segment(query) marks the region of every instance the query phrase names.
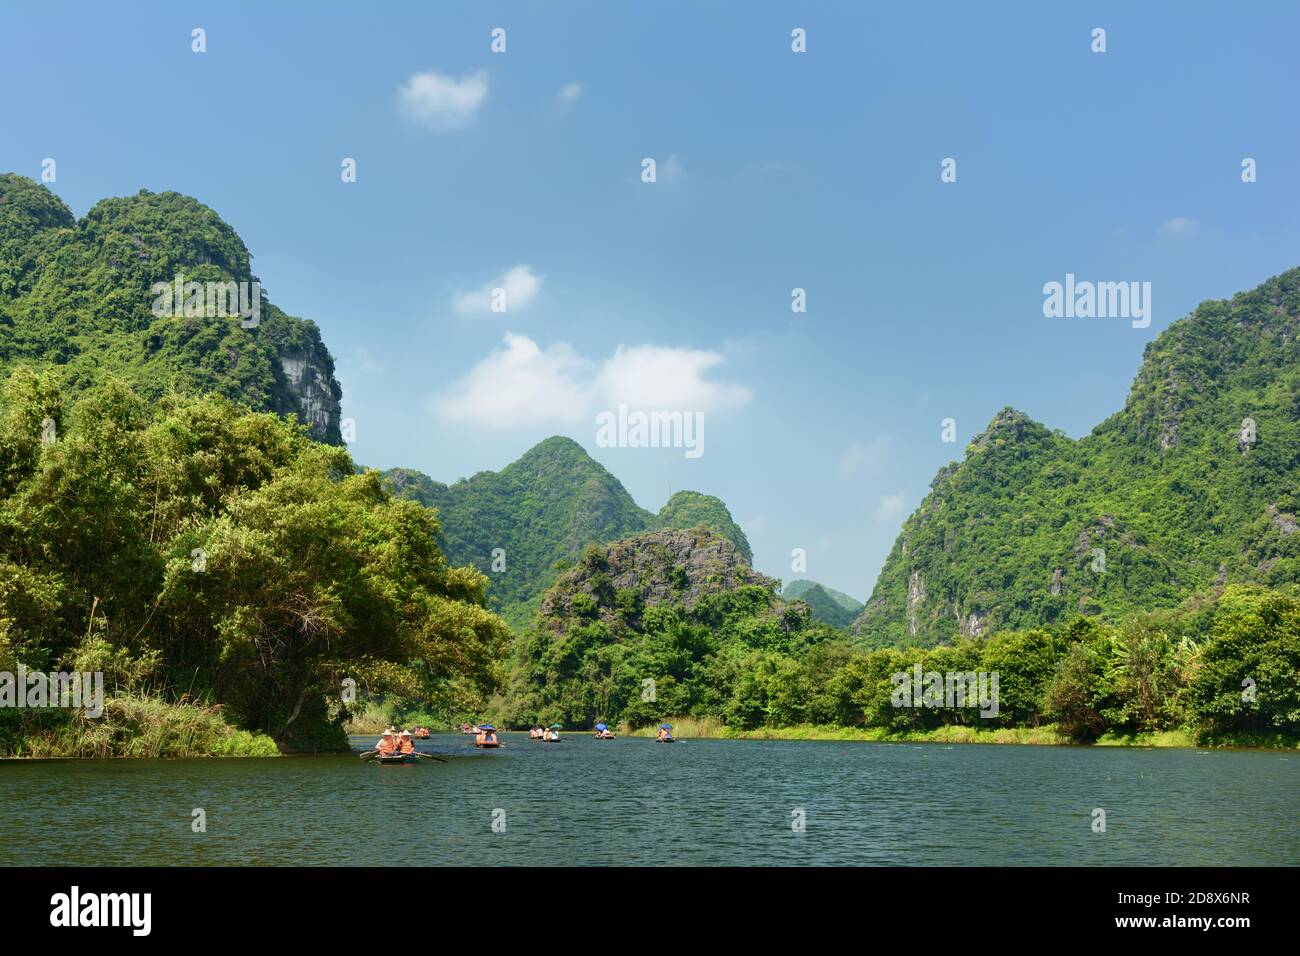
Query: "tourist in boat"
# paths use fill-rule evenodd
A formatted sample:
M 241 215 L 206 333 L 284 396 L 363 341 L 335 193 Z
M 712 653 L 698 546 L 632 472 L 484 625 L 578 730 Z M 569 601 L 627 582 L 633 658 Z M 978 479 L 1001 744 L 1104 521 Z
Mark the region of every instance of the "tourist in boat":
M 595 735 L 597 739 L 611 739 L 615 736 L 609 729 L 607 724 L 603 723 L 599 723 L 595 725 L 596 733 Z
M 544 732 L 543 740 L 550 742 L 560 742 L 560 736 L 557 728 L 553 727 Z
M 661 725 L 657 732 L 657 740 L 664 742 L 672 742 L 674 739 L 672 733 L 672 726 L 666 723 Z
M 402 754 L 409 754 L 414 752 L 415 748 L 410 731 L 403 731 L 400 736 L 399 743 L 399 749 Z
M 392 729 L 383 732 L 375 748 L 380 755 L 388 755 L 396 752 L 398 745 L 393 735 Z
M 499 747 L 499 741 L 494 727 L 489 724 L 484 724 L 479 728 L 479 732 L 476 737 L 476 746 L 483 747 Z

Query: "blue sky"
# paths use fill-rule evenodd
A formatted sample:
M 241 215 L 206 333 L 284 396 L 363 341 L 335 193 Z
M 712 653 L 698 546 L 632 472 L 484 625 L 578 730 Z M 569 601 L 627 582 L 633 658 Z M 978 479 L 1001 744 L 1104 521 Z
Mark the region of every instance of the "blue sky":
M 445 481 L 504 466 L 551 433 L 575 437 L 652 511 L 682 487 L 721 496 L 751 538 L 757 568 L 789 581 L 792 548 L 807 550 L 807 575 L 865 599 L 904 519 L 922 500 L 932 477 L 1006 404 L 1077 438 L 1121 406 L 1146 343 L 1203 299 L 1226 297 L 1300 263 L 1300 125 L 1296 121 L 1298 7 L 1274 3 L 1243 17 L 1231 4 L 998 5 L 923 4 L 913 10 L 854 3 L 443 3 L 433 4 L 26 4 L 0 5 L 0 79 L 9 93 L 0 134 L 0 168 L 39 178 L 44 157 L 58 161 L 54 189 L 80 217 L 101 197 L 174 189 L 200 198 L 240 232 L 271 301 L 315 322 L 336 358 L 358 461 L 380 467 L 411 466 Z M 594 415 L 626 394 L 644 406 L 705 413 L 705 454 L 689 460 L 680 449 L 597 448 Z M 1069 274 L 1097 281 L 1151 281 L 1153 322 L 1044 318 L 1042 285 Z M 505 314 L 482 308 L 481 290 L 508 289 Z M 807 313 L 791 313 L 792 288 L 807 289 Z M 807 53 L 790 51 L 792 28 L 807 29 Z M 658 182 L 641 182 L 642 158 L 657 159 Z M 957 182 L 939 181 L 943 158 L 957 159 Z M 1242 158 L 1257 160 L 1258 182 L 1241 182 Z M 943 418 L 956 419 L 957 444 L 940 441 Z M 206 30 L 207 53 L 191 52 L 192 28 Z M 493 28 L 506 29 L 506 53 L 490 52 Z M 1090 51 L 1093 28 L 1106 29 L 1107 52 Z M 357 160 L 357 182 L 341 182 L 343 158 Z

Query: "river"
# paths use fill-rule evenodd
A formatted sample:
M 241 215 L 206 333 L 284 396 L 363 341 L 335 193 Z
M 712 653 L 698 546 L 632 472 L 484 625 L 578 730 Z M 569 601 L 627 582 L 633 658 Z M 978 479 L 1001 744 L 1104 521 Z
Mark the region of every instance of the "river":
M 351 755 L 232 760 L 0 761 L 0 863 L 35 865 L 673 864 L 788 865 L 1255 865 L 1300 864 L 1300 754 L 1281 752 L 793 741 L 684 740 L 668 746 L 641 737 L 602 741 L 575 732 L 556 745 L 508 733 L 499 751 L 474 751 L 470 737 L 439 734 L 419 746 L 450 761 L 381 767 Z M 1105 832 L 1093 832 L 1096 808 L 1105 810 Z M 194 832 L 195 810 L 202 810 L 207 832 Z M 374 740 L 356 738 L 357 751 Z

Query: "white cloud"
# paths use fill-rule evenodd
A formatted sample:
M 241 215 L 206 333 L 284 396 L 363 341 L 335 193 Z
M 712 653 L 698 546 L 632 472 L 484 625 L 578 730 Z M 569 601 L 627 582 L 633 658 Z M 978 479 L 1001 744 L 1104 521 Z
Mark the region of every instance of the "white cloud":
M 1195 234 L 1199 224 L 1193 217 L 1174 217 L 1161 224 L 1159 231 L 1162 235 L 1175 238 L 1186 238 Z
M 466 376 L 432 399 L 431 409 L 444 420 L 497 428 L 546 423 L 569 425 L 593 422 L 598 411 L 614 411 L 621 402 L 633 410 L 713 412 L 739 407 L 750 399 L 749 390 L 737 384 L 707 380 L 704 375 L 724 360 L 722 355 L 709 351 L 648 345 L 631 347 L 619 346 L 613 355 L 599 362 L 584 358 L 565 342 L 543 349 L 529 337 L 507 332 L 504 348 L 493 352 L 474 366 Z
M 666 161 L 657 168 L 656 175 L 657 181 L 668 183 L 675 183 L 685 178 L 686 172 L 677 154 L 675 153 L 669 156 Z
M 485 284 L 476 291 L 456 294 L 452 300 L 453 308 L 462 315 L 491 314 L 496 289 L 504 290 L 501 298 L 504 314 L 514 313 L 525 309 L 539 292 L 542 284 L 542 277 L 535 275 L 527 265 L 521 264 L 513 267 L 503 275 Z
M 705 380 L 705 373 L 725 359 L 720 353 L 708 351 L 647 345 L 628 348 L 620 345 L 613 356 L 605 361 L 595 382 L 604 403 L 603 407 L 612 410 L 625 403 L 632 409 L 653 410 L 711 411 L 737 407 L 746 403 L 750 397 L 749 391 L 742 386 Z
M 841 478 L 848 478 L 860 474 L 871 476 L 881 473 L 888 458 L 892 453 L 890 440 L 886 437 L 878 437 L 865 444 L 852 444 L 846 449 L 837 466 L 837 472 Z
M 471 121 L 488 92 L 488 76 L 484 70 L 458 77 L 431 72 L 413 73 L 398 90 L 399 109 L 408 118 L 431 129 L 448 129 L 462 126 Z
M 902 495 L 884 495 L 879 498 L 876 515 L 877 519 L 882 522 L 888 523 L 896 520 L 904 513 L 905 503 Z
M 446 420 L 499 428 L 547 422 L 576 423 L 585 418 L 590 403 L 588 386 L 584 384 L 591 374 L 590 363 L 580 357 L 567 344 L 559 343 L 543 351 L 531 338 L 506 332 L 504 349 L 492 353 L 480 362 L 463 378 L 433 400 L 433 410 Z
M 577 82 L 572 82 L 561 87 L 556 96 L 556 102 L 559 107 L 566 110 L 571 108 L 576 104 L 583 94 L 584 90 L 582 84 Z

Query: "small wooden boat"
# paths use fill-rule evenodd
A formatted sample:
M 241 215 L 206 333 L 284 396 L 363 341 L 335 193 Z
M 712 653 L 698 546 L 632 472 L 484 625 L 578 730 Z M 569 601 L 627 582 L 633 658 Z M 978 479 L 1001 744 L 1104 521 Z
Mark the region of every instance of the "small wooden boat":
M 380 754 L 377 759 L 380 764 L 393 764 L 414 763 L 416 759 L 413 753 L 407 754 Z
M 542 742 L 552 743 L 553 742 L 561 742 L 561 739 L 557 733 L 553 734 L 548 734 L 541 738 Z
M 412 736 L 416 739 L 429 739 L 431 735 L 430 731 L 427 728 L 421 727 L 416 729 L 412 732 Z

